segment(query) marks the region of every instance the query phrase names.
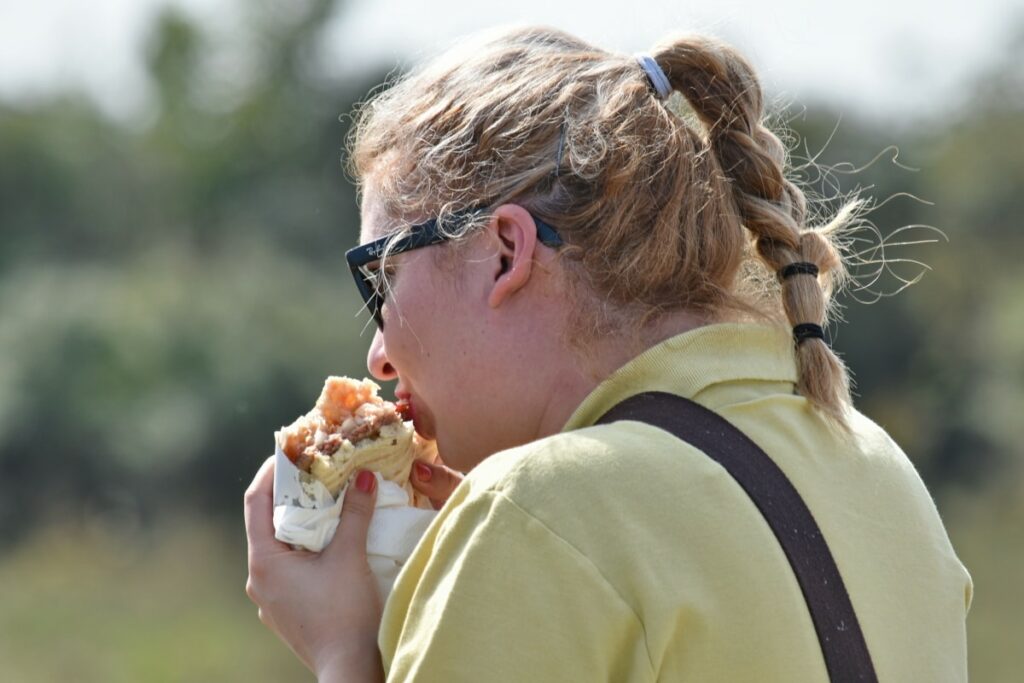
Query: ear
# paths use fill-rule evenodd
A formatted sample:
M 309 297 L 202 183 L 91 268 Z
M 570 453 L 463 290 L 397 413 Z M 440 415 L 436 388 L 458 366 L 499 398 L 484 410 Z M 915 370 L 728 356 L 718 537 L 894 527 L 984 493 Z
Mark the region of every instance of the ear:
M 535 250 L 537 245 L 537 235 L 536 226 L 530 213 L 522 207 L 514 204 L 506 204 L 498 207 L 495 211 L 488 229 L 492 231 L 496 238 L 498 251 L 496 255 L 492 286 L 488 298 L 488 305 L 495 309 L 527 284 L 531 275 Z

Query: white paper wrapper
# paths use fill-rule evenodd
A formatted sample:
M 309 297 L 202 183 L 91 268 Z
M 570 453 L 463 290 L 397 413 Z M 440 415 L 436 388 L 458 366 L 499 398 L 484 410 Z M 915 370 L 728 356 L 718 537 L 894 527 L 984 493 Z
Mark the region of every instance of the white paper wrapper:
M 275 454 L 274 507 L 273 518 L 276 538 L 296 547 L 318 552 L 330 542 L 337 527 L 346 489 L 342 489 L 336 501 L 320 481 L 302 483 L 300 473 L 277 444 Z M 375 510 L 368 530 L 367 549 L 369 564 L 377 579 L 382 599 L 386 600 L 401 568 L 437 513 L 431 508 L 412 507 L 409 502 L 409 495 L 405 489 L 376 473 L 378 486 Z

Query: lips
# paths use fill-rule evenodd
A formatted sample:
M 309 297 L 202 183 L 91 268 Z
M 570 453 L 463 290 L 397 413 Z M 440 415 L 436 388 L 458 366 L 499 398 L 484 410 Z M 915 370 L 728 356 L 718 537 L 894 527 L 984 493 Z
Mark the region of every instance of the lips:
M 410 392 L 402 386 L 401 382 L 395 387 L 395 394 L 396 402 L 404 404 L 408 406 L 408 410 L 412 411 L 412 396 Z
M 404 411 L 404 415 L 405 419 L 412 420 L 416 432 L 425 438 L 432 439 L 433 435 L 424 432 L 423 418 L 417 419 L 417 412 L 415 406 L 415 400 L 410 392 L 399 385 L 395 391 L 395 396 L 398 402 L 405 406 Z
M 411 398 L 404 398 L 398 400 L 397 406 L 401 415 L 403 420 L 411 420 L 415 421 L 415 411 L 412 403 Z

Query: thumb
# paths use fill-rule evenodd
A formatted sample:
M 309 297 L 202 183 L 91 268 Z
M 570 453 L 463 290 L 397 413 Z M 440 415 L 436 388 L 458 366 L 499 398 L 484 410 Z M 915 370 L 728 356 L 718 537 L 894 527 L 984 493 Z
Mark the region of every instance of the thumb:
M 412 487 L 430 499 L 435 509 L 441 508 L 463 479 L 463 475 L 457 471 L 437 463 L 428 463 L 417 459 L 414 464 L 411 479 Z
M 373 472 L 361 469 L 350 481 L 346 491 L 340 515 L 339 525 L 330 546 L 338 546 L 342 552 L 349 553 L 354 551 L 365 553 L 368 528 L 374 511 L 377 489 L 377 479 Z

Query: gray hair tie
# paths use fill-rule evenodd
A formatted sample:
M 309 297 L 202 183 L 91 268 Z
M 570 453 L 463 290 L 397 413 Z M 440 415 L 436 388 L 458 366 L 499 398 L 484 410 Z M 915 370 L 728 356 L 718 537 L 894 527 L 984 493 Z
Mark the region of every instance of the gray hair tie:
M 659 99 L 666 99 L 672 93 L 673 89 L 666 75 L 654 58 L 647 54 L 641 53 L 633 55 L 636 60 L 644 70 Z

